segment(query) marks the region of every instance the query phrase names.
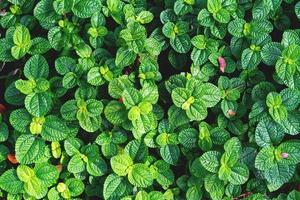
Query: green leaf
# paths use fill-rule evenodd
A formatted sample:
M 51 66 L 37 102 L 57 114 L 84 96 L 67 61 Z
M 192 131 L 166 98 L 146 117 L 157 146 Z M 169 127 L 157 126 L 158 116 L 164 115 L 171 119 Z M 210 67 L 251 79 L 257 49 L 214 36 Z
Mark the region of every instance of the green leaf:
M 29 167 L 25 165 L 19 165 L 17 169 L 17 174 L 19 179 L 25 183 L 27 183 L 31 181 L 31 177 L 32 179 L 35 175 L 35 174 L 34 170 Z
M 68 171 L 75 174 L 78 173 L 83 172 L 85 170 L 85 166 L 84 162 L 81 157 L 80 154 L 77 154 L 73 156 L 70 160 L 67 167 Z
M 300 46 L 294 44 L 292 45 L 291 45 L 287 48 L 284 49 L 282 53 L 282 57 L 276 62 L 276 67 L 275 65 L 276 71 L 276 72 L 283 82 L 287 85 L 293 88 L 294 86 L 293 77 L 296 71 L 300 64 L 297 56 L 300 52 Z
M 69 156 L 72 156 L 80 152 L 79 150 L 82 144 L 82 141 L 77 138 L 69 138 L 64 141 L 64 148 L 66 152 Z
M 234 152 L 241 153 L 241 151 L 242 149 L 240 140 L 237 137 L 233 137 L 227 141 L 224 145 L 224 150 L 227 152 Z
M 132 82 L 130 82 L 129 78 L 128 80 L 128 76 L 124 75 L 125 76 L 121 76 L 118 78 L 113 79 L 109 84 L 108 89 L 109 95 L 117 99 L 122 97 L 122 94 L 124 90 L 132 86 Z
M 65 120 L 76 120 L 76 116 L 78 109 L 77 105 L 77 101 L 75 100 L 68 100 L 70 101 L 66 101 L 62 106 L 61 105 L 60 112 L 62 116 Z
M 146 24 L 151 22 L 153 20 L 154 16 L 151 12 L 147 11 L 141 11 L 137 16 L 137 21 L 138 21 L 142 24 Z
M 176 88 L 172 91 L 172 92 L 171 96 L 174 103 L 177 107 L 181 107 L 188 99 L 191 95 L 191 94 L 187 89 L 178 87 Z
M 94 117 L 98 116 L 102 113 L 103 109 L 103 103 L 101 101 L 94 99 L 90 99 L 86 101 L 86 108 L 88 112 L 88 115 L 92 117 Z
M 65 122 L 56 116 L 50 115 L 51 116 L 47 116 L 44 125 L 43 123 L 43 128 L 41 134 L 42 137 L 47 141 L 60 141 L 66 139 L 70 131 L 68 127 L 66 126 Z
M 276 64 L 276 62 L 279 58 L 281 56 L 282 50 L 283 49 L 281 44 L 276 42 L 272 42 L 263 46 L 261 53 L 261 56 L 264 63 L 271 66 Z
M 203 101 L 196 100 L 186 111 L 187 116 L 192 120 L 200 121 L 206 118 L 207 114 L 208 114 L 207 109 Z
M 202 199 L 202 191 L 197 188 L 197 186 L 192 186 L 194 187 L 191 187 L 187 190 L 186 194 L 186 198 L 188 199 L 195 200 Z
M 108 8 L 111 13 L 113 18 L 118 24 L 122 24 L 123 21 L 122 20 L 123 14 L 122 16 L 123 12 L 122 14 L 122 9 L 124 5 L 122 1 L 118 0 L 108 0 L 107 3 Z
M 273 146 L 265 146 L 267 147 L 263 147 L 257 155 L 255 159 L 255 167 L 260 170 L 264 170 L 263 171 L 273 167 L 276 163 L 275 161 L 275 157 L 274 153 L 275 149 Z
M 237 18 L 235 19 L 230 22 L 229 21 L 228 28 L 228 32 L 232 35 L 236 37 L 240 37 L 239 38 L 244 36 L 243 29 L 244 31 L 244 24 L 247 22 L 243 19 Z
M 172 22 L 167 22 L 167 24 L 166 22 L 162 28 L 162 31 L 164 35 L 168 38 L 173 39 L 175 38 L 176 34 L 174 31 L 175 24 Z
M 250 49 L 251 48 L 248 48 L 244 50 L 242 54 L 241 61 L 243 69 L 255 69 L 257 67 L 261 60 L 261 57 L 259 53 Z
M 281 121 L 280 120 L 280 125 L 284 128 L 284 132 L 291 135 L 295 135 L 299 134 L 300 130 L 300 124 L 299 115 L 300 113 L 298 112 L 292 112 L 294 113 L 289 113 L 288 119 Z
M 222 8 L 218 10 L 217 13 L 214 13 L 213 16 L 216 20 L 217 21 L 221 23 L 227 24 L 230 20 L 230 15 L 229 11 L 228 11 L 225 9 Z
M 225 148 L 225 153 L 222 155 L 221 162 L 224 165 L 231 167 L 235 166 L 239 159 L 240 159 L 241 151 L 241 147 L 239 143 L 239 145 L 235 143 L 231 142 L 232 140 L 231 138 L 229 141 L 225 143 L 225 147 L 227 146 L 226 150 Z M 228 145 L 228 142 L 230 142 L 233 144 Z
M 56 25 L 57 20 L 61 19 L 60 18 L 60 16 L 55 13 L 53 6 L 53 2 L 52 1 L 44 0 L 40 0 L 36 5 L 33 11 L 34 17 L 38 19 L 42 26 L 43 27 L 47 29 L 49 29 L 55 25 Z
M 199 159 L 203 167 L 208 171 L 213 173 L 217 173 L 219 169 L 220 165 L 221 155 L 222 154 L 216 151 L 207 151 L 209 152 L 205 152 Z
M 123 96 L 122 94 L 124 104 L 127 108 L 131 108 L 131 107 L 136 105 L 141 102 L 142 98 L 142 96 L 138 90 L 134 88 L 128 88 L 123 91 Z
M 286 88 L 281 91 L 280 94 L 282 98 L 282 103 L 286 108 L 289 111 L 293 110 L 297 108 L 300 102 L 300 96 L 298 91 L 297 90 L 289 89 L 291 88 Z
M 26 78 L 30 79 L 47 78 L 49 73 L 49 68 L 48 64 L 46 60 L 43 56 L 39 55 L 33 55 L 26 63 L 24 69 L 24 74 Z
M 147 146 L 141 141 L 136 139 L 131 141 L 125 146 L 125 153 L 129 155 L 132 159 L 133 161 L 138 162 L 142 162 L 148 155 L 148 150 Z
M 196 97 L 202 101 L 203 101 L 206 107 L 213 107 L 220 101 L 221 97 L 221 92 L 219 88 L 214 85 L 210 83 L 204 83 L 206 84 L 202 84 L 199 88 L 195 89 L 197 90 L 194 95 L 194 92 L 192 95 Z
M 209 12 L 213 13 L 217 13 L 222 7 L 221 3 L 223 2 L 220 0 L 208 0 L 207 3 L 207 7 Z
M 156 104 L 158 100 L 159 96 L 159 94 L 158 87 L 154 85 L 150 84 L 147 84 L 143 85 L 143 87 L 140 92 L 141 92 L 143 99 L 143 101 L 146 101 L 152 104 Z
M 100 0 L 74 0 L 74 3 L 72 9 L 73 13 L 80 18 L 88 18 L 90 17 L 96 12 L 102 8 L 102 4 Z
M 67 72 L 69 73 L 66 73 L 64 77 L 63 76 L 62 84 L 64 88 L 69 89 L 70 89 L 76 86 L 77 84 L 78 78 L 76 74 L 72 72 Z
M 295 190 L 294 190 L 288 194 L 287 200 L 296 200 L 300 198 L 300 192 Z
M 231 167 L 227 166 L 229 165 L 224 164 L 223 163 L 219 169 L 218 174 L 219 179 L 221 180 L 228 181 L 229 178 L 231 174 Z
M 35 37 L 37 38 L 32 39 L 30 48 L 28 53 L 32 55 L 40 54 L 44 54 L 51 49 L 51 46 L 48 40 L 44 38 L 40 37 Z
M 15 59 L 13 55 L 12 57 L 11 50 L 11 49 L 13 46 L 13 42 L 8 40 L 9 39 L 3 38 L 1 38 L 0 41 L 1 44 L 0 49 L 0 60 L 4 62 L 9 62 L 14 60 Z
M 108 200 L 119 199 L 125 196 L 130 194 L 132 191 L 132 187 L 128 182 L 125 177 L 121 177 L 116 175 L 117 174 L 111 174 L 105 179 L 103 187 L 103 195 L 105 200 Z
M 122 48 L 119 48 L 116 55 L 116 59 L 115 62 L 116 66 L 120 67 L 122 68 L 130 65 L 133 64 L 136 58 L 136 54 L 131 49 L 120 47 Z
M 194 36 L 191 40 L 192 45 L 198 49 L 201 50 L 205 49 L 206 45 L 207 45 L 207 41 L 205 40 L 207 40 L 205 36 L 203 35 L 196 35 L 198 36 Z
M 197 138 L 198 134 L 197 130 L 196 130 L 192 128 L 187 128 L 189 129 L 185 129 L 180 132 L 178 136 L 178 140 L 183 146 L 188 148 L 192 148 L 196 146 Z
M 53 165 L 46 163 L 35 164 L 34 170 L 36 177 L 41 180 L 42 184 L 48 187 L 52 186 L 53 185 L 57 182 L 57 180 L 59 177 L 59 173 L 56 167 Z
M 288 30 L 284 31 L 284 32 L 282 36 L 282 39 L 281 43 L 285 48 L 286 49 L 283 51 L 287 52 L 291 50 L 287 50 L 290 48 L 290 45 L 292 50 L 296 45 L 294 44 L 299 44 L 300 40 L 299 39 L 299 34 L 294 30 Z
M 101 85 L 105 83 L 105 80 L 100 72 L 101 69 L 98 67 L 94 67 L 90 69 L 87 75 L 87 82 L 91 84 L 92 85 L 97 86 Z
M 280 125 L 276 123 L 272 120 L 270 118 L 266 118 L 266 119 L 261 120 L 258 124 L 255 131 L 255 140 L 258 145 L 262 147 L 269 146 L 274 144 L 275 145 L 277 144 L 283 139 L 284 135 L 284 130 Z
M 22 93 L 27 95 L 32 94 L 34 89 L 35 89 L 36 85 L 36 82 L 32 80 L 24 80 L 20 79 L 16 81 L 15 82 L 15 86 L 17 90 L 18 90 Z
M 293 65 L 289 65 L 283 62 L 282 59 L 279 59 L 276 63 L 275 69 L 276 67 L 276 72 L 280 79 L 288 86 L 292 88 L 294 88 L 295 83 L 294 82 L 294 77 L 293 77 L 296 71 L 296 67 Z
M 300 19 L 300 4 L 298 1 L 295 6 L 295 12 L 298 19 Z
M 74 70 L 76 63 L 76 62 L 73 58 L 64 56 L 60 57 L 55 60 L 55 68 L 57 72 L 61 75 L 65 75 L 65 74 Z
M 20 193 L 23 189 L 24 185 L 22 181 L 20 181 L 18 177 L 15 169 L 10 169 L 6 171 L 0 176 L 0 188 L 5 191 L 12 194 L 16 194 Z
M 26 109 L 18 109 L 16 110 L 15 110 L 10 114 L 9 121 L 13 128 L 22 133 L 25 133 L 30 130 L 29 129 L 28 127 L 32 120 L 32 116 L 28 113 Z
M 223 145 L 226 141 L 230 139 L 230 135 L 228 131 L 222 128 L 218 127 L 215 128 L 210 131 L 211 139 L 214 144 Z
M 14 58 L 19 59 L 21 58 L 29 51 L 31 43 L 31 39 L 29 30 L 24 26 L 22 25 L 18 25 L 15 30 L 13 34 L 13 39 L 14 45 L 11 50 L 11 53 Z
M 246 165 L 244 164 L 238 164 L 231 168 L 231 172 L 228 180 L 229 180 L 230 183 L 236 185 L 241 185 L 245 183 L 248 180 L 249 176 L 249 171 Z
M 265 101 L 266 98 L 269 93 L 275 91 L 275 89 L 274 85 L 269 82 L 262 82 L 258 84 L 253 88 L 251 96 L 254 101 Z
M 25 95 L 24 95 L 16 88 L 15 83 L 16 82 L 11 82 L 13 83 L 9 84 L 5 91 L 4 96 L 5 101 L 10 104 L 15 105 L 23 105 L 24 103 Z
M 146 51 L 148 51 L 150 55 L 154 56 L 158 56 L 161 53 L 162 49 L 162 45 L 157 39 L 153 38 L 147 38 L 145 41 L 144 47 Z
M 105 108 L 104 113 L 104 114 L 108 121 L 112 123 L 113 124 L 121 124 L 127 121 L 127 114 L 126 107 L 121 103 L 117 101 L 110 101 Z
M 173 184 L 175 177 L 174 179 L 174 175 L 171 169 L 166 169 L 168 170 L 161 170 L 161 171 L 159 170 L 157 171 L 156 178 L 155 178 L 158 183 L 163 187 L 168 187 Z
M 85 117 L 81 119 L 79 119 L 79 124 L 85 131 L 90 132 L 94 132 L 96 131 L 100 128 L 101 124 L 101 117 L 99 116 L 95 117 L 91 117 L 87 116 L 88 117 Z
M 280 6 L 281 2 L 282 1 L 274 0 L 264 0 L 263 3 L 264 1 L 264 5 L 268 7 L 268 9 L 273 10 L 275 10 Z
M 272 92 L 268 94 L 266 101 L 266 103 L 269 108 L 269 112 L 272 117 L 275 121 L 282 121 L 287 119 L 288 115 L 286 107 L 283 105 L 282 104 L 282 100 L 281 96 L 277 93 L 276 92 Z
M 105 162 L 102 158 L 97 158 L 97 159 L 90 161 L 88 161 L 87 166 L 86 165 L 88 173 L 92 175 L 93 176 L 101 176 L 105 174 L 107 170 L 107 166 Z
M 45 148 L 45 144 L 43 140 L 32 135 L 24 134 L 22 134 L 17 140 L 15 146 L 16 155 L 16 159 L 22 164 L 30 164 L 35 162 L 39 160 L 44 154 Z
M 217 37 L 219 39 L 223 39 L 225 37 L 226 33 L 226 24 L 218 23 L 220 24 L 213 25 L 209 28 L 212 30 L 210 30 L 213 36 Z
M 137 200 L 148 199 L 149 199 L 149 196 L 147 192 L 143 191 L 139 191 L 136 195 L 135 199 Z
M 48 40 L 52 48 L 58 51 L 62 49 L 67 42 L 67 38 L 66 37 L 63 33 L 61 28 L 59 27 L 52 27 L 48 33 Z M 46 7 L 45 9 L 47 9 Z
M 169 145 L 166 145 L 160 148 L 160 154 L 163 159 L 168 163 L 172 165 L 176 165 L 179 159 L 180 155 L 180 151 L 178 147 L 179 146 L 173 145 L 167 144 Z
M 30 181 L 24 184 L 24 186 L 25 192 L 34 197 L 38 199 L 40 199 L 46 196 L 48 190 L 46 186 L 42 185 L 41 181 L 36 177 L 32 177 Z
M 183 35 L 176 36 L 176 37 L 172 39 L 171 37 L 170 43 L 172 47 L 176 52 L 181 53 L 186 53 L 190 50 L 191 46 L 191 42 L 190 42 L 191 40 L 189 36 L 190 35 L 185 34 Z
M 9 154 L 8 156 L 9 152 L 9 149 L 4 145 L 0 145 L 0 162 L 6 161 L 5 160 L 8 158 Z
M 278 164 L 280 163 L 276 164 L 264 171 L 264 175 L 267 181 L 272 184 L 281 185 L 287 182 L 291 179 L 294 174 L 296 167 L 292 165 L 290 165 Z
M 65 183 L 66 183 L 67 186 L 70 191 L 71 196 L 74 197 L 78 196 L 83 193 L 84 189 L 84 183 L 79 179 L 74 178 L 71 178 L 67 179 Z
M 282 143 L 277 147 L 276 151 L 282 154 L 283 153 L 287 153 L 288 155 L 288 157 L 287 158 L 283 158 L 281 157 L 279 161 L 280 162 L 286 165 L 295 165 L 299 163 L 300 161 L 300 149 L 299 145 L 300 143 L 296 141 L 289 141 Z
M 205 176 L 204 185 L 204 186 L 207 192 L 208 191 L 212 199 L 222 199 L 223 195 L 224 195 L 225 187 L 224 182 L 219 179 L 217 175 L 213 174 L 209 174 Z
M 110 161 L 112 169 L 117 175 L 122 176 L 126 176 L 128 173 L 133 164 L 133 162 L 129 155 L 125 154 L 119 154 L 121 155 L 117 155 L 113 157 L 112 157 Z
M 36 117 L 41 117 L 45 115 L 51 110 L 52 104 L 52 100 L 51 95 L 47 92 L 43 92 L 45 93 L 32 93 L 28 95 L 25 99 L 25 107 L 29 113 Z
M 170 123 L 175 127 L 180 126 L 184 124 L 187 124 L 189 121 L 189 119 L 185 112 L 180 108 L 179 108 L 174 105 L 172 105 L 168 111 L 168 115 Z
M 9 132 L 8 127 L 5 123 L 1 122 L 0 123 L 0 142 L 3 142 L 7 140 L 8 138 Z
M 151 173 L 149 173 L 149 169 L 147 166 L 147 165 L 140 163 L 136 164 L 134 164 L 132 168 L 129 172 L 128 177 L 129 182 L 135 186 L 145 188 L 151 186 L 153 182 L 153 178 Z

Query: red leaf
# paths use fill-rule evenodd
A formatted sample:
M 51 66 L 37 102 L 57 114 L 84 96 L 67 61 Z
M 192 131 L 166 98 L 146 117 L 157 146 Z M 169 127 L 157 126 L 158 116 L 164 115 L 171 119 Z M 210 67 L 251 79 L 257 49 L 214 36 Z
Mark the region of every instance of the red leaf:
M 222 57 L 218 57 L 218 61 L 220 69 L 220 70 L 223 74 L 225 71 L 226 66 L 226 62 L 224 58 Z
M 15 154 L 11 154 L 13 153 L 7 155 L 7 159 L 13 164 L 18 164 L 18 162 L 15 156 Z
M 62 164 L 58 164 L 57 166 L 56 164 L 56 167 L 60 174 L 60 172 L 61 172 L 63 167 Z

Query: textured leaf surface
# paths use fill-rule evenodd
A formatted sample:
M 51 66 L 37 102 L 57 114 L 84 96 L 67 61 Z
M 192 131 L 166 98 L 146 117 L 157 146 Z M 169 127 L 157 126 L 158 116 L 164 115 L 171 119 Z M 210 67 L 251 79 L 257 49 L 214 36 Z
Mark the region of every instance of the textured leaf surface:
M 16 148 L 15 146 L 16 152 L 16 157 L 19 162 L 23 164 L 30 164 L 35 162 L 40 158 L 43 156 L 45 149 L 45 144 L 43 140 L 32 135 L 23 134 L 17 139 L 16 144 Z

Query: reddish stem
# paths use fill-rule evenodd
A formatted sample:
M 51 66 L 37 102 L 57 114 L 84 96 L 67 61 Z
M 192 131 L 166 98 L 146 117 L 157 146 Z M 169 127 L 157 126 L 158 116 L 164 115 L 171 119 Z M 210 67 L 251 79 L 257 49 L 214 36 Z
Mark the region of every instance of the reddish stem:
M 0 113 L 3 114 L 6 112 L 6 107 L 2 104 L 0 104 Z
M 118 102 L 123 103 L 123 98 L 119 98 L 118 101 Z

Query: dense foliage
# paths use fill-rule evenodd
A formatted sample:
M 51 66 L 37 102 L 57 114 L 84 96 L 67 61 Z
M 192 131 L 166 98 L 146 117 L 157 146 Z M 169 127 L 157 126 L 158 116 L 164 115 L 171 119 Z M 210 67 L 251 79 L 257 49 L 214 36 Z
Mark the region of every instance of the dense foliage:
M 300 179 L 300 109 L 300 28 L 300 0 L 120 0 L 0 0 L 0 62 L 1 66 L 0 89 L 2 97 L 0 107 L 0 195 L 8 200 L 39 199 L 168 200 L 197 200 L 201 199 L 224 200 L 244 198 L 250 200 L 300 200 L 300 192 L 296 192 Z

